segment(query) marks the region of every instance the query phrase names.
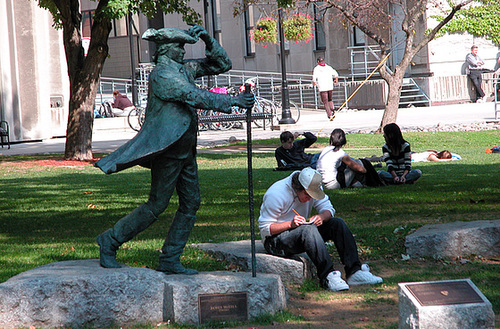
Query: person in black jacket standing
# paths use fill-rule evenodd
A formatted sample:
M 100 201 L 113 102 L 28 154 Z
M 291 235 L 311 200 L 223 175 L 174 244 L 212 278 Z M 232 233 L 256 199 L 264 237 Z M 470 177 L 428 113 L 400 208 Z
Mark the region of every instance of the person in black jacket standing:
M 309 147 L 316 142 L 317 138 L 316 136 L 309 132 L 294 135 L 289 131 L 284 131 L 280 136 L 280 140 L 282 145 L 275 150 L 275 155 L 278 167 L 277 170 L 291 170 L 302 169 L 306 167 L 310 167 L 316 170 L 316 164 L 319 157 L 320 153 L 312 154 L 305 153 L 305 149 Z M 298 140 L 294 139 L 302 134 L 305 138 Z

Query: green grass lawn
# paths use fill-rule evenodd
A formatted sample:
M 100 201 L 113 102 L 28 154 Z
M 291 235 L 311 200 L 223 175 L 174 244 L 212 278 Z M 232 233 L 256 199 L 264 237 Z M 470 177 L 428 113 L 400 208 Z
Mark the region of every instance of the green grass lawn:
M 500 219 L 500 154 L 486 154 L 485 149 L 500 144 L 500 131 L 483 131 L 478 132 L 422 133 L 407 133 L 403 136 L 410 142 L 413 151 L 439 150 L 447 149 L 462 156 L 463 160 L 441 163 L 417 163 L 413 166 L 424 171 L 421 179 L 415 185 L 327 191 L 339 216 L 344 218 L 356 236 L 362 260 L 371 262 L 375 272 L 385 273 L 384 282 L 394 288 L 398 282 L 470 278 L 492 303 L 496 314 L 500 314 L 500 259 L 487 259 L 475 256 L 465 260 L 403 260 L 405 235 L 424 225 L 457 221 L 490 220 Z M 147 199 L 150 181 L 149 170 L 137 167 L 112 175 L 106 175 L 92 166 L 71 167 L 34 165 L 29 167 L 23 161 L 49 158 L 48 156 L 0 157 L 0 283 L 21 272 L 49 263 L 67 260 L 98 258 L 98 249 L 94 238 Z M 230 241 L 250 238 L 246 153 L 198 154 L 202 203 L 189 243 Z M 156 268 L 159 251 L 177 206 L 177 197 L 173 196 L 169 207 L 154 226 L 124 245 L 118 254 L 118 260 L 129 265 Z M 253 154 L 253 178 L 256 222 L 263 194 L 272 183 L 291 173 L 271 171 L 276 165 L 273 154 Z M 381 154 L 382 136 L 369 134 L 350 134 L 345 149 L 352 157 L 362 157 Z M 223 270 L 228 266 L 193 248 L 186 248 L 182 260 L 186 265 L 199 270 Z M 317 144 L 319 150 L 328 143 L 327 138 L 320 138 Z M 268 145 L 279 144 L 276 139 L 261 142 Z

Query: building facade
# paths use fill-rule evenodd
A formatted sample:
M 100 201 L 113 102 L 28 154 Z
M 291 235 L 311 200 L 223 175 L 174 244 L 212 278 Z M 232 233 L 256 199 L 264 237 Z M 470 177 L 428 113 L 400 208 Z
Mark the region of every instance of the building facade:
M 63 44 L 60 30 L 56 31 L 52 26 L 52 17 L 49 12 L 38 7 L 36 1 L 22 0 L 17 1 L 7 0 L 0 0 L 0 42 L 1 46 L 0 51 L 0 119 L 9 122 L 11 141 L 38 140 L 59 136 L 65 136 L 68 113 L 69 85 Z
M 26 141 L 65 136 L 68 113 L 69 84 L 61 30 L 53 29 L 51 13 L 38 7 L 36 0 L 0 0 L 0 41 L 2 45 L 0 52 L 0 119 L 9 121 L 12 141 Z M 376 56 L 378 48 L 357 29 L 347 25 L 333 12 L 324 12 L 320 3 L 302 10 L 315 20 L 312 40 L 307 43 L 285 42 L 284 60 L 287 72 L 310 75 L 318 57 L 322 57 L 344 77 L 349 91 L 353 90 L 378 62 Z M 472 44 L 479 44 L 481 57 L 486 61 L 486 67 L 494 68 L 499 49 L 484 39 L 463 34 L 442 37 L 432 41 L 416 55 L 407 74 L 428 96 L 433 104 L 470 101 L 472 89 L 463 71 L 464 60 Z M 264 7 L 253 5 L 235 15 L 234 1 L 218 0 L 207 0 L 200 2 L 189 2 L 202 16 L 204 28 L 224 46 L 232 61 L 234 70 L 262 72 L 280 72 L 282 63 L 279 44 L 269 44 L 265 47 L 254 42 L 248 34 L 261 18 L 268 16 L 278 17 L 277 8 L 270 5 Z M 105 62 L 102 77 L 130 79 L 140 63 L 150 63 L 155 51 L 154 44 L 141 39 L 142 33 L 149 28 L 175 27 L 185 29 L 189 28 L 179 15 L 159 13 L 150 19 L 141 14 L 114 20 L 109 42 L 109 57 Z M 387 87 L 384 81 L 374 79 L 362 89 L 350 103 L 350 107 L 365 108 L 379 108 L 384 106 Z M 392 43 L 392 54 L 389 60 L 389 67 L 394 67 L 401 58 L 404 44 L 404 35 L 395 24 L 384 30 L 386 39 Z M 89 40 L 93 14 L 98 2 L 87 0 L 81 0 L 82 19 L 82 33 L 85 41 Z M 186 58 L 198 58 L 204 56 L 203 42 L 186 46 Z M 415 34 L 421 35 L 435 23 L 431 18 L 423 17 Z M 388 8 L 395 15 L 399 15 L 397 8 Z M 132 28 L 132 35 L 127 31 L 130 23 Z M 282 13 L 285 20 L 288 14 Z

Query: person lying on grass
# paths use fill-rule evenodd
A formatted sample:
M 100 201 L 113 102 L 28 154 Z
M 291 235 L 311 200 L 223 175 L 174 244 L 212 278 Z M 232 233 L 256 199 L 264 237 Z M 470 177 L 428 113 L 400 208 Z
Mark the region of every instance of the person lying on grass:
M 332 291 L 348 290 L 350 285 L 383 283 L 383 279 L 370 273 L 368 265 L 360 262 L 354 237 L 344 221 L 340 218 L 334 217 L 335 211 L 328 197 L 324 192 L 321 185 L 321 173 L 309 167 L 300 171 L 296 171 L 287 177 L 274 183 L 264 195 L 258 220 L 261 237 L 267 252 L 276 256 L 287 257 L 305 252 L 316 266 L 318 277 L 322 286 Z M 341 276 L 341 272 L 335 270 L 325 242 L 329 240 L 333 241 L 344 265 L 347 283 Z M 318 213 L 310 217 L 313 206 Z
M 419 152 L 412 152 L 411 155 L 411 161 L 413 162 L 417 162 L 434 161 L 439 162 L 455 160 L 460 160 L 461 158 L 459 155 L 451 153 L 450 151 L 446 150 L 444 150 L 440 152 L 433 150 L 427 150 L 429 151 Z

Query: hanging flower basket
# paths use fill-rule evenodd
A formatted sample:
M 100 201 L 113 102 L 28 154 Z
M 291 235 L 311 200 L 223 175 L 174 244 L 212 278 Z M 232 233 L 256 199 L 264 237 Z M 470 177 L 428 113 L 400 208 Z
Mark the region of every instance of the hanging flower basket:
M 250 37 L 257 43 L 277 43 L 277 22 L 275 18 L 269 17 L 265 17 L 260 19 L 256 24 L 256 26 L 250 33 Z M 268 47 L 265 44 L 264 47 Z
M 286 39 L 292 41 L 296 42 L 305 41 L 307 44 L 313 37 L 313 33 L 312 20 L 310 16 L 306 14 L 301 13 L 297 13 L 292 16 L 283 22 L 284 35 Z

